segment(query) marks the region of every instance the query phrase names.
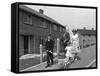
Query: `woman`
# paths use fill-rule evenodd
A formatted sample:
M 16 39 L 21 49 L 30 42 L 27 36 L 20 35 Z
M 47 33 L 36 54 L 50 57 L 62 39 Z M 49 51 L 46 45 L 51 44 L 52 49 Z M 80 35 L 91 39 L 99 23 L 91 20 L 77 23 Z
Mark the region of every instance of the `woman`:
M 73 31 L 72 40 L 72 46 L 74 47 L 75 51 L 75 59 L 79 60 L 80 58 L 76 55 L 80 52 L 79 41 L 79 37 L 77 31 Z

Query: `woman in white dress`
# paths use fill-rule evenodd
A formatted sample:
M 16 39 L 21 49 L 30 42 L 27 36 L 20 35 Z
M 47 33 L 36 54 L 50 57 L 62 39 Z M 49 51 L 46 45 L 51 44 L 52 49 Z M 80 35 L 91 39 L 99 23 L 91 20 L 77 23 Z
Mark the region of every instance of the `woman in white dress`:
M 65 50 L 67 50 L 66 57 L 64 61 L 64 67 L 67 68 L 71 63 L 72 65 L 73 61 L 77 59 L 78 60 L 80 60 L 80 58 L 77 54 L 80 52 L 79 43 L 79 37 L 77 31 L 73 32 L 73 34 L 71 38 L 71 44 L 65 47 Z
M 72 46 L 73 46 L 75 50 L 74 49 L 75 53 L 75 59 L 79 59 L 80 58 L 76 55 L 80 52 L 79 39 L 79 37 L 77 31 L 73 31 L 72 40 Z

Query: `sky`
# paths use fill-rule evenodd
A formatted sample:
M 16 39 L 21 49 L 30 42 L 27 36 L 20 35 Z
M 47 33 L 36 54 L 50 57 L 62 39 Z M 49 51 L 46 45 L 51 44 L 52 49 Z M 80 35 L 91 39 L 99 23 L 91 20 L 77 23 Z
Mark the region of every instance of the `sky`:
M 83 29 L 81 28 L 86 27 L 86 29 L 91 29 L 92 28 L 96 29 L 96 19 L 95 21 L 96 17 L 96 10 L 94 9 L 78 8 L 74 8 L 66 7 L 60 7 L 48 6 L 44 6 L 30 5 L 25 5 L 37 11 L 39 11 L 39 9 L 43 9 L 44 10 L 44 14 L 54 19 L 61 24 L 65 26 L 67 26 L 67 28 L 71 30 L 74 29 Z

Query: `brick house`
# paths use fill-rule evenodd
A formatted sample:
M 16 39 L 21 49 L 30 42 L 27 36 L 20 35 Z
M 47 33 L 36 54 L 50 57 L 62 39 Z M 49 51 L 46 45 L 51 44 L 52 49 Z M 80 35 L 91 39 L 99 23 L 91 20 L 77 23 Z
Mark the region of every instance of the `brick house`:
M 32 54 L 36 53 L 34 54 L 38 53 L 38 54 L 40 53 L 39 48 L 40 44 L 43 44 L 43 46 L 45 42 L 49 33 L 53 34 L 52 35 L 52 37 L 55 41 L 55 50 L 56 48 L 56 42 L 57 38 L 61 38 L 64 32 L 65 28 L 65 27 L 53 19 L 45 15 L 43 10 L 41 8 L 38 13 L 37 11 L 36 11 L 26 6 L 22 5 L 20 5 L 19 8 L 19 55 L 21 56 L 27 54 Z
M 96 30 L 95 30 L 92 28 L 91 30 L 84 28 L 82 29 L 77 29 L 76 31 L 78 32 L 79 36 L 79 43 L 81 48 L 84 48 L 89 46 L 92 45 L 96 44 Z M 75 31 L 74 29 L 73 31 Z

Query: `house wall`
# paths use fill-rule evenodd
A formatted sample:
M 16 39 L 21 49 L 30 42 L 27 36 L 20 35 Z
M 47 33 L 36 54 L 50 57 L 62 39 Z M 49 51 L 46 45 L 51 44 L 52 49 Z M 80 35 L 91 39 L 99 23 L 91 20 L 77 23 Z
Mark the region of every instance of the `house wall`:
M 44 19 L 39 18 L 39 17 L 32 14 L 28 12 L 26 12 L 22 10 L 20 10 L 19 13 L 19 48 L 20 46 L 19 50 L 20 56 L 23 55 L 24 55 L 24 47 L 23 49 L 24 42 L 23 44 L 24 39 L 23 36 L 25 35 L 29 36 L 30 40 L 30 51 L 29 52 L 30 54 L 35 53 L 40 53 L 39 49 L 40 51 L 40 49 L 39 46 L 40 46 L 39 42 L 40 44 L 39 40 L 41 36 L 45 43 L 47 37 L 50 32 L 50 26 L 47 26 L 48 28 L 39 27 L 43 24 L 42 21 Z M 57 31 L 54 30 L 53 27 L 51 27 L 51 30 L 52 38 L 58 38 L 56 37 L 61 38 L 64 32 L 63 30 L 63 32 Z M 24 16 L 27 15 L 31 15 L 32 17 L 32 24 L 26 24 L 24 21 Z M 53 23 L 51 23 L 48 21 L 47 21 L 49 25 L 49 22 L 51 26 L 53 26 Z
M 24 44 L 23 40 L 23 36 L 19 35 L 19 56 L 22 56 L 24 54 L 24 50 L 23 45 Z
M 22 11 L 20 12 L 19 13 L 19 20 L 20 22 L 19 23 L 20 27 L 19 25 L 19 30 L 20 34 L 29 35 L 34 35 L 32 34 L 37 35 L 47 35 L 49 33 L 49 29 L 44 28 L 40 27 L 42 24 L 42 22 L 40 18 L 33 15 L 32 16 L 32 24 L 28 24 L 24 23 L 24 19 L 23 21 L 25 15 L 29 15 L 31 13 L 29 13 Z
M 90 35 L 79 35 L 79 43 L 81 48 L 84 48 L 89 46 L 93 44 L 96 44 L 96 37 L 93 35 L 88 36 Z
M 30 36 L 30 52 L 28 53 L 32 54 L 30 53 L 34 53 L 35 49 L 34 50 L 35 43 L 34 45 L 35 41 L 34 39 L 36 38 L 34 36 Z
M 91 45 L 97 44 L 96 43 L 96 36 L 94 35 L 95 36 L 91 36 Z
M 79 34 L 79 42 L 80 48 L 83 48 L 83 39 L 84 37 L 83 36 Z

